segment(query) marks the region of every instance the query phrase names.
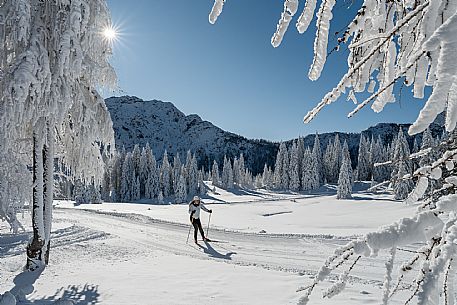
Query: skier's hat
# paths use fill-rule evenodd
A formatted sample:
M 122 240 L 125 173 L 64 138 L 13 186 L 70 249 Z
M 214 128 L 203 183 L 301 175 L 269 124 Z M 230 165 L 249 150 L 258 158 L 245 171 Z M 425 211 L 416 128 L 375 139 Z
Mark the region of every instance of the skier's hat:
M 199 196 L 194 196 L 193 199 L 193 201 L 200 201 L 200 200 Z

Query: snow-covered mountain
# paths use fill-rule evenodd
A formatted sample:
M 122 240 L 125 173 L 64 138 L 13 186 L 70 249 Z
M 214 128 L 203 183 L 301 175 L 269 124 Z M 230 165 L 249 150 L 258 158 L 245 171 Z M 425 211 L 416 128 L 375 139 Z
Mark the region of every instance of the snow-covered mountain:
M 123 145 L 127 151 L 131 151 L 136 143 L 142 147 L 149 143 L 157 159 L 161 160 L 165 150 L 172 156 L 179 152 L 181 159 L 185 158 L 187 150 L 195 152 L 200 165 L 207 167 L 215 158 L 221 166 L 224 155 L 233 158 L 243 152 L 248 169 L 256 173 L 261 172 L 265 163 L 273 166 L 279 146 L 279 144 L 263 140 L 253 140 L 225 131 L 209 122 L 203 120 L 196 114 L 186 115 L 176 108 L 172 103 L 155 100 L 146 101 L 134 96 L 121 96 L 106 99 L 106 104 L 111 114 L 115 133 L 116 145 L 119 150 Z M 410 124 L 381 123 L 362 131 L 366 136 L 375 138 L 380 137 L 386 143 L 390 143 L 396 136 L 400 127 L 406 132 Z M 347 140 L 354 167 L 356 165 L 357 155 L 360 138 L 360 133 L 350 133 L 333 132 L 319 135 L 323 150 L 337 133 L 341 141 Z M 431 130 L 434 137 L 441 135 L 443 128 L 438 124 L 431 124 Z M 314 134 L 304 137 L 305 146 L 312 146 L 314 142 Z M 407 137 L 412 148 L 414 138 Z M 292 139 L 286 143 L 290 145 Z
M 176 108 L 172 103 L 154 100 L 146 101 L 134 96 L 123 96 L 121 97 L 113 97 L 106 99 L 106 104 L 111 114 L 115 133 L 116 145 L 119 150 L 123 145 L 128 152 L 137 144 L 144 146 L 149 143 L 157 159 L 161 160 L 165 149 L 171 155 L 180 154 L 181 159 L 185 160 L 187 150 L 195 152 L 200 165 L 208 166 L 215 159 L 220 165 L 225 155 L 232 158 L 244 152 L 246 165 L 254 171 L 260 171 L 266 162 L 273 165 L 278 148 L 277 144 L 262 140 L 252 140 L 223 130 L 209 122 L 203 120 L 196 114 L 186 115 Z

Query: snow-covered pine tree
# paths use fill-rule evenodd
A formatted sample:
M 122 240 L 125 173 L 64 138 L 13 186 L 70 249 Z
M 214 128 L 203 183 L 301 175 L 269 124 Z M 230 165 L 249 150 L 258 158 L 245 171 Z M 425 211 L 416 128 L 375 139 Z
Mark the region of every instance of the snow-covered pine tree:
M 224 165 L 222 175 L 222 187 L 225 189 L 229 189 L 233 188 L 233 171 L 230 159 L 226 158 L 226 156 L 224 156 Z
M 92 182 L 89 187 L 90 193 L 90 203 L 93 204 L 98 204 L 102 203 L 101 193 L 100 191 L 100 187 L 95 185 L 95 184 L 92 180 Z
M 136 172 L 136 177 L 139 177 L 141 174 L 141 150 L 138 144 L 135 144 L 132 153 L 132 157 L 134 166 L 135 174 Z
M 148 142 L 143 149 L 142 152 L 140 163 L 140 184 L 141 198 L 144 198 L 151 199 L 151 192 L 149 184 L 150 183 L 149 179 L 151 176 L 153 157 L 152 149 L 151 148 Z
M 235 156 L 233 163 L 233 170 L 234 184 L 240 187 L 241 187 L 240 182 L 240 178 L 241 174 L 240 173 L 240 169 L 237 156 L 236 158 Z
M 187 191 L 186 174 L 185 176 L 186 169 L 183 165 L 182 167 L 179 174 L 179 175 L 177 187 L 175 194 L 176 202 L 178 203 L 182 203 L 186 201 L 188 195 Z
M 150 169 L 150 175 L 148 179 L 149 183 L 150 193 L 151 198 L 158 198 L 160 191 L 160 170 L 157 165 L 157 162 L 154 155 L 152 155 L 152 159 Z
M 339 176 L 337 190 L 337 199 L 347 199 L 352 198 L 352 167 L 347 142 L 345 141 L 343 145 L 342 154 L 342 164 L 339 172 Z
M 323 160 L 324 178 L 324 182 L 327 183 L 331 182 L 332 178 L 332 171 L 334 171 L 334 166 L 332 154 L 333 146 L 332 141 L 329 137 L 327 145 L 323 154 Z
M 407 169 L 407 161 L 404 160 L 396 161 L 397 164 L 398 162 L 396 173 L 395 182 L 393 186 L 394 194 L 394 198 L 397 200 L 403 200 L 407 198 L 409 194 L 412 189 L 412 181 L 409 179 L 404 179 L 403 177 L 408 174 L 410 174 L 410 173 Z
M 245 178 L 244 176 L 246 168 L 245 163 L 244 155 L 245 154 L 241 153 L 238 161 L 239 167 L 239 176 L 240 174 L 239 181 L 239 185 L 242 187 L 244 187 Z
M 164 199 L 164 195 L 163 195 L 162 191 L 159 191 L 158 197 L 157 200 L 159 204 L 163 204 L 165 203 Z
M 211 171 L 212 185 L 215 186 L 219 186 L 220 184 L 221 179 L 220 178 L 218 164 L 216 160 L 214 160 L 213 163 Z
M 74 192 L 73 190 L 75 203 L 77 205 L 85 204 L 89 204 L 89 198 L 86 186 L 85 185 L 80 179 L 78 179 L 75 181 L 74 188 Z
M 135 181 L 134 163 L 133 162 L 132 153 L 128 152 L 125 157 L 125 159 L 123 163 L 121 180 L 121 184 L 120 197 L 122 201 L 127 202 L 128 202 L 133 199 L 132 191 L 134 187 Z
M 222 167 L 221 183 L 221 187 L 225 189 L 229 188 L 228 187 L 228 161 L 226 156 L 224 154 L 223 169 Z
M 299 151 L 297 142 L 294 141 L 294 142 L 290 151 L 290 161 L 289 168 L 288 173 L 289 171 L 290 180 L 289 189 L 293 191 L 299 191 L 301 186 L 300 181 L 300 174 L 301 170 L 299 170 L 299 161 L 303 159 L 298 157 Z
M 323 158 L 321 146 L 318 134 L 316 133 L 314 141 L 313 148 L 312 152 L 314 157 L 316 160 L 317 164 L 317 168 L 319 179 L 319 183 L 320 185 L 324 184 L 325 181 L 323 163 Z
M 409 145 L 401 127 L 395 141 L 395 148 L 393 158 L 393 169 L 392 173 L 393 185 L 392 185 L 396 199 L 406 199 L 409 193 L 412 189 L 412 184 L 410 179 L 404 179 L 404 176 L 412 173 L 412 165 L 409 159 L 410 152 Z
M 336 169 L 334 173 L 334 182 L 338 182 L 337 181 L 339 177 L 339 170 L 342 164 L 342 147 L 339 135 L 340 134 L 336 133 L 335 138 L 333 143 L 334 147 L 333 149 L 334 167 Z
M 364 134 L 362 133 L 360 137 L 358 155 L 357 175 L 358 174 L 357 180 L 362 181 L 370 181 L 372 177 L 372 173 L 371 171 L 372 165 L 370 147 L 370 141 L 366 138 Z
M 432 149 L 435 145 L 433 136 L 432 135 L 429 127 L 427 127 L 427 129 L 423 132 L 422 137 L 422 144 L 421 142 L 420 150 Z M 433 152 L 431 151 L 430 153 L 426 154 L 420 158 L 419 165 L 421 167 L 425 166 L 432 163 L 434 160 L 433 156 Z
M 302 165 L 305 148 L 304 143 L 304 138 L 301 136 L 297 139 L 298 157 L 299 180 L 300 180 L 299 184 L 299 188 L 301 187 L 302 169 Z
M 283 163 L 284 153 L 286 149 L 285 143 L 281 142 L 277 155 L 275 163 L 274 174 L 273 181 L 273 185 L 274 189 L 278 190 L 282 190 L 282 183 Z
M 185 169 L 186 167 L 187 178 L 186 176 L 187 181 L 186 181 L 188 189 L 189 189 L 190 181 L 189 182 L 191 169 L 192 163 L 192 154 L 190 150 L 188 150 L 186 156 Z
M 113 168 L 112 177 L 113 188 L 115 193 L 113 197 L 114 201 L 121 201 L 121 188 L 122 172 L 124 160 L 125 160 L 126 152 L 124 147 L 123 146 L 121 150 L 116 152 L 114 158 L 114 164 Z
M 202 195 L 206 194 L 206 186 L 204 182 L 204 178 L 205 174 L 203 170 L 204 169 L 200 170 L 199 169 L 198 178 L 198 192 L 201 196 Z
M 382 143 L 380 136 L 375 140 L 372 140 L 371 149 L 372 161 L 373 165 L 379 163 L 381 163 L 387 161 L 387 158 L 385 158 L 385 150 Z M 378 183 L 379 183 L 383 182 L 386 176 L 385 172 L 386 168 L 385 166 L 373 166 L 372 176 L 372 180 Z
M 140 198 L 145 198 L 145 186 L 148 175 L 148 172 L 149 168 L 147 164 L 146 153 L 146 149 L 144 146 L 141 150 L 141 152 L 139 164 L 139 182 L 140 194 Z
M 301 185 L 302 190 L 307 191 L 315 190 L 319 188 L 319 179 L 318 172 L 317 161 L 314 157 L 313 153 L 307 148 L 304 153 L 303 161 L 302 166 L 302 187 Z
M 261 175 L 261 187 L 267 189 L 268 189 L 268 183 L 269 179 L 268 174 L 269 176 L 268 167 L 266 163 L 264 165 L 263 171 Z
M 134 201 L 141 199 L 140 190 L 140 179 L 139 175 L 135 174 L 134 183 L 132 189 L 132 200 L 136 200 Z
M 160 190 L 164 198 L 168 197 L 168 196 L 172 195 L 172 190 L 171 171 L 171 167 L 168 160 L 168 155 L 166 150 L 165 150 L 162 161 L 162 165 L 160 168 Z
M 245 171 L 243 175 L 244 179 L 243 185 L 244 183 L 244 188 L 249 189 L 254 189 L 253 177 L 251 173 L 248 169 L 245 169 Z
M 173 189 L 176 190 L 178 189 L 178 185 L 180 177 L 181 171 L 182 163 L 180 159 L 179 153 L 176 153 L 175 157 L 174 155 L 173 166 Z
M 337 183 L 339 170 L 341 165 L 341 144 L 337 133 L 333 140 L 333 142 L 330 138 L 323 157 L 324 161 L 325 176 L 327 183 Z
M 188 194 L 192 195 L 193 194 L 197 194 L 198 192 L 198 172 L 197 163 L 195 155 L 193 155 L 191 159 L 191 163 L 189 168 L 191 172 L 188 172 Z M 232 176 L 233 178 L 233 174 L 232 172 Z
M 263 181 L 263 175 L 259 174 L 255 176 L 254 179 L 255 188 L 258 189 L 262 188 L 263 186 L 264 188 Z
M 288 149 L 284 143 L 283 150 L 283 155 L 282 159 L 283 165 L 282 163 L 281 183 L 281 189 L 283 190 L 287 190 L 289 189 L 290 181 L 290 172 L 289 174 L 290 162 L 289 153 Z

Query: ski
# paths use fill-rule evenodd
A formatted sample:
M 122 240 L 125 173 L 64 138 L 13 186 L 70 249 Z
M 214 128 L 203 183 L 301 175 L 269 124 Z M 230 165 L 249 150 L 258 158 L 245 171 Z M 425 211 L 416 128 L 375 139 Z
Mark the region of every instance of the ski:
M 215 240 L 211 239 L 207 239 L 205 240 L 199 240 L 199 242 L 201 241 L 205 242 L 209 242 L 222 243 L 228 243 L 225 241 Z

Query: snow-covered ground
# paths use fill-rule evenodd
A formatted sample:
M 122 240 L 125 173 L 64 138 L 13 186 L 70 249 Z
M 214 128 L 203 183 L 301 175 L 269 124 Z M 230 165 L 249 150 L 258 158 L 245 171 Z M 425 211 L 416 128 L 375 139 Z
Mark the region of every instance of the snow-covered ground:
M 337 246 L 344 244 L 357 234 L 368 232 L 410 214 L 414 208 L 391 200 L 388 194 L 375 195 L 358 192 L 353 200 L 336 200 L 331 190 L 321 195 L 276 194 L 265 191 L 229 193 L 219 189 L 205 200 L 213 211 L 209 236 L 216 241 L 198 246 L 186 241 L 189 230 L 187 205 L 110 204 L 75 206 L 70 202 L 56 202 L 50 263 L 34 285 L 35 291 L 27 297 L 37 304 L 51 304 L 60 297 L 73 300 L 78 304 L 296 304 L 301 295 L 300 288 L 310 284 L 314 273 Z M 384 272 L 385 253 L 377 258 L 363 258 L 354 270 L 347 290 L 333 299 L 322 300 L 320 293 L 314 294 L 310 304 L 362 304 L 379 303 Z M 14 287 L 13 281 L 25 262 L 25 245 L 31 233 L 8 235 L 4 224 L 0 224 L 0 294 Z M 206 231 L 209 215 L 204 212 L 202 221 Z

